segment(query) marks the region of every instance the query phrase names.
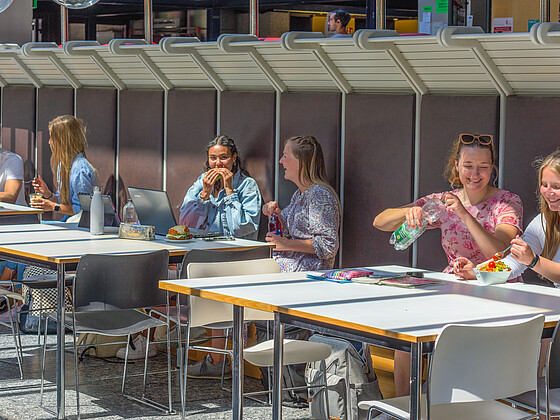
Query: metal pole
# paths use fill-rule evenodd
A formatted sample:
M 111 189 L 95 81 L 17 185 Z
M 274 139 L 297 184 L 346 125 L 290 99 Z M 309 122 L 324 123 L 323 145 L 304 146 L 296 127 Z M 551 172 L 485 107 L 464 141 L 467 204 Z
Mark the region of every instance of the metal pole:
M 144 23 L 145 39 L 148 44 L 153 44 L 153 21 L 152 4 L 152 0 L 144 0 Z
M 259 35 L 259 1 L 257 0 L 250 0 L 250 34 L 258 37 Z
M 68 41 L 68 10 L 65 6 L 61 6 L 61 44 L 63 44 Z
M 65 329 L 64 325 L 65 317 L 65 263 L 60 263 L 57 267 L 57 350 L 57 419 L 65 419 L 65 337 Z
M 540 3 L 540 21 L 543 22 L 550 22 L 550 0 L 541 0 Z
M 376 15 L 375 11 L 376 7 L 376 0 L 366 0 L 366 28 L 369 29 L 376 29 L 376 23 L 375 19 Z
M 376 3 L 376 29 L 386 29 L 386 0 L 377 0 Z
M 273 420 L 282 420 L 282 389 L 283 381 L 282 383 L 283 361 L 283 347 L 284 325 L 280 322 L 280 313 L 274 312 L 274 337 L 273 370 Z
M 232 371 L 233 375 L 232 382 L 232 395 L 233 401 L 232 405 L 233 411 L 233 420 L 241 420 L 243 416 L 243 386 L 244 370 L 243 347 L 243 334 L 244 308 L 236 305 L 233 306 L 233 314 L 234 318 L 233 323 L 233 350 Z

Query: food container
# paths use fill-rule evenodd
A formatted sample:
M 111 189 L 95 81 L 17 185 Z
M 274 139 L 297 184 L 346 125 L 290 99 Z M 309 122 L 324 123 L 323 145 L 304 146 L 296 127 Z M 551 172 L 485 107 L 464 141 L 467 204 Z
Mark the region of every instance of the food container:
M 511 273 L 511 270 L 507 271 L 494 271 L 496 272 L 481 271 L 474 267 L 474 271 L 479 284 L 484 285 L 489 285 L 505 283 L 508 279 Z
M 154 226 L 148 225 L 141 225 L 135 224 L 121 223 L 119 229 L 119 238 L 125 239 L 146 240 L 155 240 L 155 230 Z

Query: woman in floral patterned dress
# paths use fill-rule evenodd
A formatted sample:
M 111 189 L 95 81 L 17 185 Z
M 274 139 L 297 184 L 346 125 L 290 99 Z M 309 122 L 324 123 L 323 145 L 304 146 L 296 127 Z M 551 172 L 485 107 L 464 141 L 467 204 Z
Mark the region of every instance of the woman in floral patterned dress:
M 436 193 L 421 198 L 403 207 L 388 209 L 379 214 L 372 224 L 382 231 L 394 231 L 406 220 L 410 226 L 421 226 L 423 215 L 421 207 L 428 200 L 435 197 L 443 202 L 448 212 L 439 220 L 427 227 L 430 229 L 441 228 L 442 246 L 447 256 L 448 264 L 443 271 L 449 273 L 453 272 L 453 264 L 459 257 L 464 257 L 478 264 L 490 258 L 497 252 L 505 249 L 516 236 L 522 232 L 523 207 L 520 198 L 516 195 L 489 185 L 495 159 L 495 154 L 492 135 L 460 134 L 453 144 L 445 172 L 453 191 Z M 410 363 L 409 354 L 396 351 L 394 373 L 396 396 L 403 396 L 409 393 Z
M 327 180 L 325 166 L 321 146 L 313 136 L 297 136 L 289 138 L 286 142 L 280 163 L 285 167 L 285 178 L 295 183 L 298 188 L 293 195 L 289 205 L 282 210 L 274 200 L 263 205 L 263 214 L 279 216 L 283 230 L 283 237 L 269 232 L 265 240 L 275 244 L 274 257 L 283 272 L 328 269 L 333 268 L 339 245 L 340 206 L 337 195 Z

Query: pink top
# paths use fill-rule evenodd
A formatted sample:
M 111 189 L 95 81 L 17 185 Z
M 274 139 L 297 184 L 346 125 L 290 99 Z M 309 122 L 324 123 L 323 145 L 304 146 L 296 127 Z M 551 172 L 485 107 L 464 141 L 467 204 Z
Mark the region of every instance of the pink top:
M 487 260 L 480 250 L 472 235 L 463 221 L 455 214 L 448 211 L 443 218 L 428 226 L 428 229 L 440 228 L 442 233 L 442 246 L 448 258 L 448 265 L 443 271 L 447 273 L 452 272 L 452 263 L 458 257 L 464 257 L 477 264 Z M 520 197 L 510 192 L 503 190 L 499 190 L 495 195 L 475 206 L 465 206 L 466 210 L 490 233 L 494 234 L 496 227 L 500 224 L 507 224 L 515 226 L 522 232 L 523 207 Z M 431 198 L 441 199 L 444 192 L 427 195 L 414 202 L 414 206 L 422 206 Z M 456 189 L 450 192 L 457 195 L 460 190 Z

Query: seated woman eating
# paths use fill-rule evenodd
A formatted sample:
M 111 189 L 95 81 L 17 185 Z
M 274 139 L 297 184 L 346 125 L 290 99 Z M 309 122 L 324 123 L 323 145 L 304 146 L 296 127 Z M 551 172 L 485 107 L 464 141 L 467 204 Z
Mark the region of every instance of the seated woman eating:
M 430 199 L 435 197 L 443 202 L 447 211 L 444 216 L 428 227 L 428 229 L 441 228 L 441 242 L 449 263 L 443 271 L 449 273 L 453 271 L 453 262 L 460 257 L 465 257 L 478 263 L 485 261 L 499 251 L 504 249 L 516 235 L 521 234 L 523 209 L 521 199 L 516 195 L 489 185 L 492 172 L 495 167 L 495 153 L 492 135 L 461 134 L 452 145 L 445 172 L 453 190 L 448 192 L 433 193 L 403 207 L 387 209 L 378 215 L 373 222 L 374 227 L 384 231 L 394 231 L 406 220 L 411 227 L 420 226 L 423 219 L 422 206 Z M 407 353 L 395 352 L 395 385 L 397 396 L 409 395 L 409 357 Z
M 256 182 L 243 167 L 234 140 L 221 134 L 207 145 L 207 158 L 204 171 L 187 192 L 180 210 L 179 222 L 189 227 L 205 229 L 240 238 L 251 239 L 257 238 L 260 215 L 261 199 L 261 194 Z
M 85 149 L 87 145 L 84 125 L 76 118 L 70 115 L 65 115 L 53 119 L 48 126 L 50 138 L 49 143 L 51 150 L 51 170 L 56 176 L 56 193 L 52 193 L 42 178 L 38 177 L 33 180 L 33 186 L 35 191 L 42 194 L 42 198 L 33 199 L 30 206 L 50 211 L 56 211 L 64 214 L 62 221 L 66 221 L 70 216 L 78 213 L 82 210 L 79 202 L 78 193 L 93 194 L 93 189 L 97 185 L 96 170 L 87 159 Z
M 317 140 L 311 136 L 298 136 L 289 138 L 286 142 L 280 163 L 284 166 L 285 171 L 284 178 L 296 184 L 298 188 L 292 197 L 289 205 L 282 210 L 275 200 L 263 205 L 263 214 L 270 216 L 275 215 L 280 217 L 283 230 L 283 237 L 270 232 L 266 235 L 266 241 L 275 244 L 274 257 L 282 272 L 329 269 L 333 268 L 339 244 L 340 205 L 336 192 L 328 183 L 322 149 Z

